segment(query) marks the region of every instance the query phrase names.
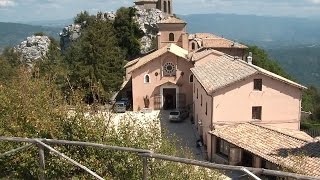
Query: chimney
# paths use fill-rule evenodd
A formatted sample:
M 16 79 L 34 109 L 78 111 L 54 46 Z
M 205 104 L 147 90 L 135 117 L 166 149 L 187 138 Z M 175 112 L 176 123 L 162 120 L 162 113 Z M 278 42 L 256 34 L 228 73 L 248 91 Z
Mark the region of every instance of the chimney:
M 252 52 L 249 52 L 249 54 L 247 58 L 248 65 L 249 64 L 253 64 L 253 61 Z

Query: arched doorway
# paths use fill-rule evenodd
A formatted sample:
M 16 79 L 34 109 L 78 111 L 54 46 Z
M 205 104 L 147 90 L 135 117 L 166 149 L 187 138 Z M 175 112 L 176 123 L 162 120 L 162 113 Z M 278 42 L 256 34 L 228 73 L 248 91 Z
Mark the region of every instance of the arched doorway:
M 161 108 L 165 110 L 169 110 L 178 109 L 179 107 L 179 90 L 178 86 L 174 85 L 175 84 L 171 84 L 169 85 L 165 85 L 161 86 L 160 90 L 161 96 Z

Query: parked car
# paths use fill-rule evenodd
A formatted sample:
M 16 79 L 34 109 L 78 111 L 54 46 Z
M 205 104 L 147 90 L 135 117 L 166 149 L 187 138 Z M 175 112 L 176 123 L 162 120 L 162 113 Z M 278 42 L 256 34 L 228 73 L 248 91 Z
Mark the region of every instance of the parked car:
M 126 111 L 126 106 L 124 101 L 117 101 L 114 106 L 113 110 L 115 111 L 113 112 L 120 113 L 125 113 Z
M 174 122 L 178 122 L 182 121 L 187 118 L 189 117 L 189 112 L 185 110 L 174 110 L 176 111 L 171 111 L 169 114 L 169 121 Z
M 121 98 L 122 99 L 120 101 L 124 102 L 127 109 L 130 108 L 131 104 L 129 98 Z

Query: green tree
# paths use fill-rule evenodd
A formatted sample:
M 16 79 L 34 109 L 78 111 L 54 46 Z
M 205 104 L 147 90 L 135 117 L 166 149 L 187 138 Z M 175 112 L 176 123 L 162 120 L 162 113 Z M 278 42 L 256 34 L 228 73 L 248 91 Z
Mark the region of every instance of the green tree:
M 119 43 L 119 46 L 124 50 L 126 54 L 126 58 L 131 59 L 135 57 L 140 54 L 140 40 L 144 35 L 143 31 L 140 30 L 139 26 L 134 18 L 136 14 L 136 9 L 131 7 L 128 8 L 122 7 L 121 8 L 117 10 L 116 16 L 115 20 L 113 24 Z
M 266 51 L 256 46 L 249 46 L 248 50 L 247 48 L 247 53 L 250 52 L 254 53 L 253 54 L 253 64 L 281 76 L 292 80 L 293 79 L 280 65 L 277 61 L 270 59 Z
M 188 152 L 184 149 L 177 148 L 173 140 L 166 140 L 161 132 L 159 128 L 159 119 L 149 120 L 150 124 L 140 123 L 144 119 L 137 119 L 131 116 L 125 116 L 122 122 L 115 127 L 113 121 L 114 115 L 108 111 L 105 115 L 96 114 L 88 116 L 86 105 L 80 103 L 75 106 L 74 110 L 68 110 L 63 105 L 63 99 L 59 90 L 54 83 L 49 83 L 47 76 L 43 76 L 35 79 L 30 71 L 23 68 L 19 70 L 18 76 L 6 85 L 0 87 L 0 132 L 1 136 L 39 138 L 48 138 L 78 141 L 85 141 L 111 145 L 146 149 L 150 149 L 155 152 L 170 155 L 186 157 L 190 157 Z M 93 170 L 106 179 L 142 179 L 142 160 L 135 154 L 131 153 L 73 146 L 53 146 L 54 148 Z M 8 156 L 0 158 L 0 179 L 38 179 L 39 170 L 38 167 L 38 151 L 36 145 L 31 148 L 18 153 L 12 156 Z M 213 170 L 209 173 L 206 169 L 175 163 L 164 162 L 158 160 L 154 161 L 149 160 L 151 179 L 219 179 L 219 174 Z M 92 179 L 90 175 L 60 158 L 45 150 L 46 172 L 45 174 L 47 179 Z M 0 154 L 23 145 L 23 143 L 12 143 L 0 141 Z
M 43 32 L 37 32 L 33 34 L 36 36 L 45 36 L 45 33 Z
M 125 58 L 117 42 L 111 22 L 98 20 L 94 22 L 84 30 L 82 35 L 78 41 L 73 44 L 66 53 L 65 58 L 68 64 L 70 72 L 70 79 L 73 86 L 84 89 L 88 92 L 92 93 L 92 87 L 98 87 L 101 92 L 106 95 L 119 89 L 123 79 L 124 71 L 123 67 Z
M 84 28 L 88 26 L 94 22 L 96 18 L 95 16 L 90 15 L 88 11 L 83 11 L 79 13 L 79 15 L 78 13 L 74 19 L 74 23 L 77 24 L 84 24 L 83 28 L 84 26 Z

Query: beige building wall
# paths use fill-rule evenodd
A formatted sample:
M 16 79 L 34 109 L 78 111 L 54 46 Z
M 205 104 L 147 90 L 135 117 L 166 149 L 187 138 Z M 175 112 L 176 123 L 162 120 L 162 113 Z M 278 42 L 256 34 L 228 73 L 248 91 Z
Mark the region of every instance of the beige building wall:
M 188 34 L 186 31 L 186 24 L 158 24 L 159 28 L 159 32 L 157 38 L 158 45 L 158 49 L 168 45 L 169 44 L 173 43 L 187 50 L 189 46 L 188 45 L 189 41 L 188 40 Z M 169 38 L 170 33 L 173 33 L 174 35 L 174 41 L 170 41 Z
M 136 5 L 137 6 L 141 9 L 148 9 L 146 10 L 154 8 L 155 10 L 157 7 L 157 3 L 155 2 L 137 2 L 135 3 Z
M 245 51 L 247 50 L 238 48 L 233 48 L 229 47 L 231 48 L 212 48 L 216 50 L 232 56 L 237 57 L 238 57 L 244 60 L 245 58 Z
M 168 52 L 163 55 L 153 60 L 147 64 L 133 71 L 132 76 L 132 81 L 133 87 L 132 85 L 133 97 L 133 110 L 136 111 L 140 109 L 144 108 L 144 103 L 143 98 L 148 94 L 150 101 L 150 108 L 155 110 L 154 104 L 155 98 L 160 95 L 161 91 L 161 86 L 171 87 L 178 88 L 179 93 L 186 94 L 186 105 L 192 104 L 192 83 L 189 83 L 189 77 L 191 73 L 190 69 L 192 66 L 192 64 L 186 60 L 175 55 L 169 52 Z M 170 77 L 162 77 L 162 66 L 167 62 L 171 62 L 175 64 L 177 68 L 176 76 Z M 150 83 L 144 83 L 144 78 L 147 73 L 150 78 Z
M 212 97 L 208 95 L 197 79 L 195 77 L 194 84 L 193 92 L 194 110 L 194 116 L 195 124 L 198 130 L 198 132 L 202 137 L 205 144 L 207 145 L 209 136 L 208 132 L 212 130 L 212 113 L 213 107 L 212 109 L 213 102 Z M 202 102 L 201 104 L 201 100 L 202 98 Z
M 252 106 L 262 106 L 262 120 L 254 120 L 254 122 L 264 125 L 269 125 L 284 128 L 299 130 L 300 126 L 301 99 L 302 91 L 297 88 L 266 76 L 258 74 L 244 80 L 233 84 L 214 93 L 213 122 L 216 124 L 221 124 L 252 121 Z M 253 90 L 253 82 L 255 78 L 262 79 L 263 84 L 262 91 Z

